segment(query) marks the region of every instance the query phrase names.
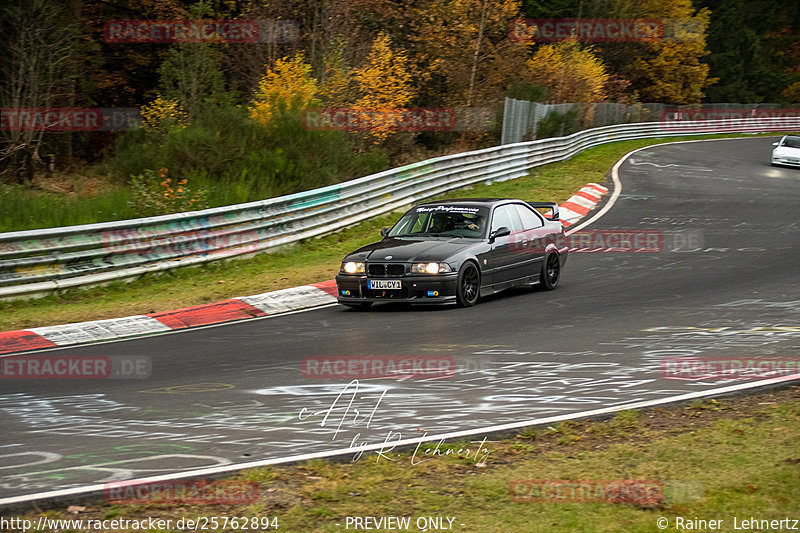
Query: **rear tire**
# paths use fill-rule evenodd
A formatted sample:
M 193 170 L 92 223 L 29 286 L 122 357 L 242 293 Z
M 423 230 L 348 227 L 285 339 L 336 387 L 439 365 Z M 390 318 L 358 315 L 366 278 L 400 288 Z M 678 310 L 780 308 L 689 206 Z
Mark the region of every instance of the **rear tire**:
M 540 277 L 540 285 L 546 290 L 554 290 L 558 284 L 560 277 L 561 264 L 559 255 L 556 253 L 546 254 Z
M 469 261 L 463 264 L 459 272 L 457 282 L 457 288 L 456 292 L 457 304 L 461 307 L 470 307 L 476 304 L 479 298 L 480 292 L 480 273 L 476 265 L 473 262 Z

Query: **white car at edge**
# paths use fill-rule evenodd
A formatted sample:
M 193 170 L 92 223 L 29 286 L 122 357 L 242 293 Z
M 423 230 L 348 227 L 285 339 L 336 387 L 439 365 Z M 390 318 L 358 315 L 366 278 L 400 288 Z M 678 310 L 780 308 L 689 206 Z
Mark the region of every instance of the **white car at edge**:
M 774 148 L 772 152 L 771 165 L 787 165 L 800 167 L 800 136 L 785 135 L 779 142 L 773 143 Z

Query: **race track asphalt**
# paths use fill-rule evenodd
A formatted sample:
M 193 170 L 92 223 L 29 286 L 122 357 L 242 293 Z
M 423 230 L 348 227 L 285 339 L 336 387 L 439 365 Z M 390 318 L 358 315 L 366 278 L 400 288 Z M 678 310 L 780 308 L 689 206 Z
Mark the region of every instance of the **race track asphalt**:
M 572 252 L 557 291 L 517 289 L 485 299 L 473 308 L 425 308 L 385 305 L 364 313 L 332 305 L 310 311 L 122 341 L 36 352 L 35 356 L 55 355 L 108 356 L 145 360 L 147 377 L 87 380 L 0 380 L 0 504 L 20 496 L 149 476 L 384 443 L 383 457 L 369 450 L 358 460 L 389 460 L 395 441 L 474 429 L 471 440 L 482 440 L 482 428 L 673 398 L 683 394 L 757 382 L 753 379 L 676 379 L 661 364 L 675 357 L 800 361 L 800 169 L 770 167 L 771 138 L 757 137 L 650 147 L 634 154 L 620 167 L 621 193 L 611 209 L 587 228 L 662 232 L 664 249 L 655 253 Z M 456 373 L 435 379 L 407 375 L 390 379 L 360 379 L 359 383 L 310 377 L 301 372 L 303 357 L 423 356 L 456 363 Z

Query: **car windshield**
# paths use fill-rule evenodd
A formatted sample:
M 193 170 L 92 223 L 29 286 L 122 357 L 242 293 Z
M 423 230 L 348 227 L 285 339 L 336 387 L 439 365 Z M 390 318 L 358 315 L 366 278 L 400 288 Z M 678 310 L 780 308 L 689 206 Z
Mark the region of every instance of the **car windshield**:
M 392 237 L 413 236 L 411 237 L 434 236 L 473 238 L 482 238 L 486 230 L 488 215 L 488 208 L 448 204 L 420 206 L 410 209 L 393 227 L 387 236 Z
M 793 137 L 786 137 L 783 142 L 782 146 L 793 148 L 800 148 L 800 137 L 796 137 L 792 136 Z

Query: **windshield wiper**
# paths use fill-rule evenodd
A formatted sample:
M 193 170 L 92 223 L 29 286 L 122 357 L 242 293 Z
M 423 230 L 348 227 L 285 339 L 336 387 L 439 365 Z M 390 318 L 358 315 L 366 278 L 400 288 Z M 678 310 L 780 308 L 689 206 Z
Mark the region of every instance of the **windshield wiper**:
M 393 238 L 400 237 L 446 237 L 448 238 L 453 237 L 464 238 L 461 234 L 454 234 L 450 235 L 442 233 L 422 232 L 418 233 L 408 233 L 392 235 L 388 236 Z
M 449 238 L 454 237 L 463 238 L 463 236 L 458 234 L 451 234 L 439 233 L 427 232 L 423 234 L 427 236 L 438 237 L 442 237 Z

